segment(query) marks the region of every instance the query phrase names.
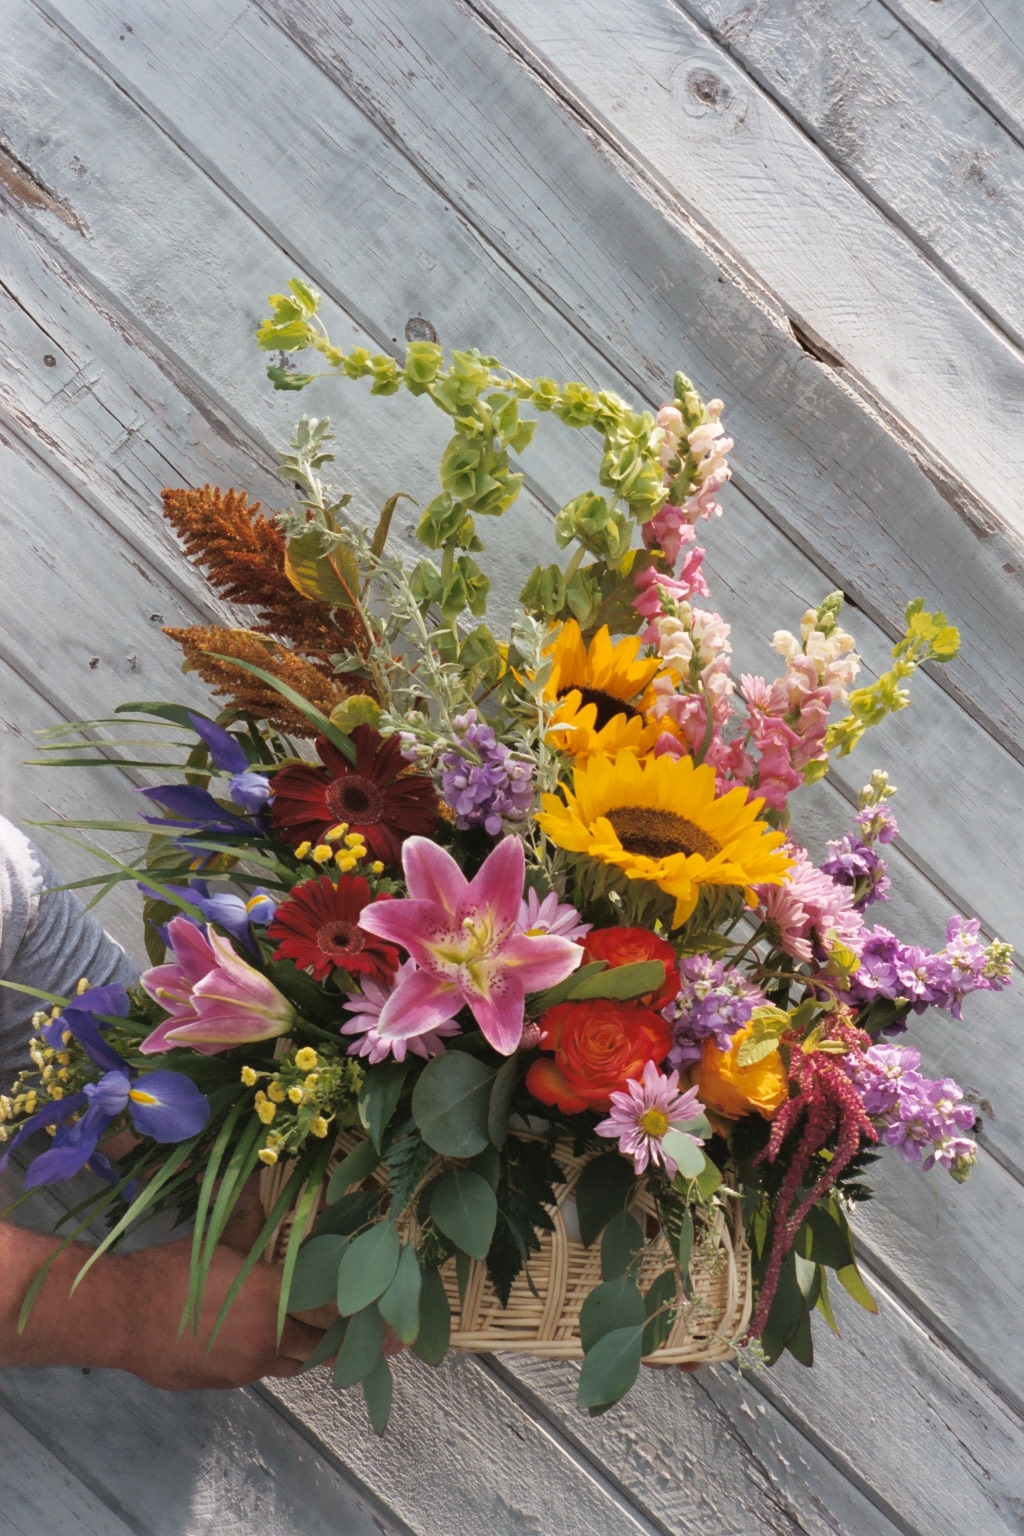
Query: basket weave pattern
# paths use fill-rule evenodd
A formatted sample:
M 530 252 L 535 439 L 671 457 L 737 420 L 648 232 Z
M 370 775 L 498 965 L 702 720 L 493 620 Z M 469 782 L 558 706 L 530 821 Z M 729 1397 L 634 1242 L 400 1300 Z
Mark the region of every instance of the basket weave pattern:
M 519 1273 L 504 1309 L 488 1278 L 485 1262 L 472 1261 L 463 1304 L 460 1300 L 454 1257 L 439 1269 L 452 1312 L 451 1348 L 471 1352 L 509 1351 L 556 1359 L 583 1359 L 578 1326 L 579 1309 L 589 1292 L 602 1280 L 599 1242 L 585 1248 L 578 1235 L 573 1191 L 587 1159 L 572 1157 L 570 1143 L 562 1142 L 555 1153 L 566 1174 L 565 1183 L 556 1187 L 557 1206 L 550 1208 L 554 1231 L 539 1233 L 540 1250 L 529 1257 L 529 1276 Z M 719 1361 L 730 1357 L 732 1341 L 750 1319 L 752 1300 L 750 1261 L 738 1201 L 725 1196 L 725 1207 L 717 1209 L 711 1226 L 697 1230 L 690 1270 L 694 1296 L 682 1306 L 663 1345 L 646 1359 L 660 1365 Z M 672 1263 L 666 1238 L 660 1232 L 648 1242 L 637 1279 L 642 1292 Z M 264 1208 L 270 1210 L 289 1174 L 287 1164 L 264 1169 L 259 1187 Z M 643 1184 L 630 1210 L 649 1233 L 655 1230 L 655 1204 Z M 266 1248 L 266 1258 L 282 1263 L 293 1218 L 287 1214 Z M 339 1137 L 327 1176 L 360 1138 L 344 1131 Z M 427 1168 L 423 1184 L 436 1176 L 441 1160 Z M 383 1170 L 371 1177 L 384 1187 Z M 314 1207 L 306 1230 L 311 1230 L 317 1215 Z M 417 1235 L 412 1227 L 404 1236 Z

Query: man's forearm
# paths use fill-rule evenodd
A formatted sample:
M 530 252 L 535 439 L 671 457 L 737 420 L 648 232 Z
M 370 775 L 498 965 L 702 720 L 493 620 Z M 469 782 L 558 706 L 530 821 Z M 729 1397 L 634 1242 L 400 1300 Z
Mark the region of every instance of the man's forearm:
M 55 1260 L 22 1333 L 18 1333 L 18 1318 L 28 1289 L 41 1267 L 60 1244 L 60 1240 L 0 1222 L 0 1366 L 74 1365 L 79 1366 L 119 1366 L 123 1360 L 125 1340 L 125 1303 L 128 1260 L 108 1254 L 101 1259 L 72 1295 L 70 1287 L 91 1250 L 79 1244 L 72 1245 Z

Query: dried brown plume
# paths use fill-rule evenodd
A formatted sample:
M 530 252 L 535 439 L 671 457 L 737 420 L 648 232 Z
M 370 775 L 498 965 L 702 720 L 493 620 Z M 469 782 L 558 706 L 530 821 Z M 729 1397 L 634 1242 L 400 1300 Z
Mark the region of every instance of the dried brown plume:
M 350 693 L 367 689 L 364 680 L 351 681 L 351 675 L 327 676 L 314 663 L 251 631 L 215 626 L 193 626 L 185 629 L 165 628 L 164 632 L 182 647 L 190 670 L 197 672 L 216 694 L 227 697 L 239 708 L 296 737 L 315 737 L 317 729 L 279 693 L 250 673 L 206 653 L 213 652 L 253 664 L 280 679 L 326 715 Z
M 259 516 L 260 502 L 248 502 L 245 493 L 206 486 L 196 489 L 165 489 L 162 494 L 164 516 L 182 540 L 187 557 L 203 568 L 209 585 L 230 602 L 249 605 L 258 611 L 252 630 L 286 640 L 326 675 L 333 675 L 328 657 L 342 650 L 357 648 L 358 622 L 352 614 L 299 594 L 284 572 L 286 538 L 269 520 Z

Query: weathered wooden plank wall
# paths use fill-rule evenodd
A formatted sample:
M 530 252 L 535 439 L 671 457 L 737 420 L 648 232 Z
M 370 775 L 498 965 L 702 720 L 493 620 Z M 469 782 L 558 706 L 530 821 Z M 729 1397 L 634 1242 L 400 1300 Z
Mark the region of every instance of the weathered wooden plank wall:
M 819 849 L 871 765 L 885 761 L 902 790 L 891 926 L 934 943 L 950 905 L 1024 946 L 1024 709 L 1022 687 L 1024 324 L 1024 20 L 1013 0 L 750 0 L 577 0 L 210 0 L 191 10 L 140 0 L 0 0 L 0 517 L 0 733 L 3 811 L 26 820 L 48 806 L 129 811 L 130 774 L 47 776 L 22 768 L 28 729 L 109 709 L 120 698 L 187 693 L 159 626 L 216 611 L 155 514 L 163 483 L 236 483 L 274 504 L 270 449 L 285 436 L 296 402 L 268 390 L 250 338 L 265 294 L 297 270 L 321 287 L 337 339 L 400 351 L 408 317 L 426 315 L 447 345 L 483 345 L 524 370 L 587 378 L 657 405 L 678 365 L 726 400 L 737 469 L 723 521 L 709 532 L 709 565 L 744 668 L 767 669 L 766 634 L 838 583 L 849 593 L 868 670 L 880 671 L 904 603 L 919 592 L 950 611 L 965 633 L 963 658 L 916 688 L 913 750 L 904 717 L 810 798 L 802 830 Z M 741 1380 L 725 1366 L 692 1378 L 651 1372 L 628 1405 L 592 1422 L 573 1409 L 573 1367 L 514 1359 L 451 1361 L 439 1375 L 402 1360 L 394 1425 L 383 1445 L 317 1375 L 223 1398 L 175 1399 L 114 1377 L 9 1373 L 0 1387 L 0 1444 L 11 1465 L 4 1515 L 18 1531 L 273 1532 L 509 1532 L 962 1536 L 1024 1529 L 1024 1343 L 1015 1327 L 1022 1230 L 1024 1056 L 1012 992 L 927 1029 L 927 1064 L 961 1078 L 984 1111 L 983 1158 L 968 1190 L 891 1165 L 857 1235 L 883 1309 L 877 1320 L 839 1304 L 843 1340 L 818 1339 L 819 1364 Z M 338 420 L 341 475 L 367 517 L 395 487 L 426 491 L 444 428 L 407 400 L 376 402 L 344 385 L 318 386 L 307 407 Z M 492 533 L 498 622 L 550 536 L 551 512 L 593 472 L 594 445 L 554 436 L 543 422 L 520 504 Z M 35 1438 L 49 1503 L 23 1471 Z M 106 917 L 132 943 L 131 902 Z M 72 876 L 87 855 L 49 844 Z

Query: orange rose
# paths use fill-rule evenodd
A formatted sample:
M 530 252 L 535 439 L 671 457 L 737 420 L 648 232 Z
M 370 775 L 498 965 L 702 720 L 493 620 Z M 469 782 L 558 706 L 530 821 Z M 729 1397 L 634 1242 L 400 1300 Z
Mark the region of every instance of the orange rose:
M 539 1101 L 573 1115 L 586 1109 L 604 1111 L 610 1108 L 610 1093 L 624 1088 L 627 1080 L 640 1078 L 647 1061 L 662 1062 L 672 1047 L 672 1034 L 662 1017 L 637 1003 L 600 999 L 559 1005 L 548 1009 L 541 1019 L 540 1048 L 554 1054 L 534 1061 L 526 1077 L 526 1087 Z
M 610 927 L 593 929 L 584 941 L 584 963 L 602 960 L 611 968 L 653 960 L 660 960 L 665 966 L 665 981 L 658 990 L 642 999 L 646 1006 L 659 1011 L 675 998 L 679 985 L 676 955 L 672 945 L 649 930 L 641 927 Z
M 789 1096 L 788 1077 L 780 1054 L 777 1049 L 757 1062 L 745 1067 L 737 1065 L 737 1054 L 742 1043 L 749 1035 L 753 1026 L 749 1025 L 735 1035 L 728 1051 L 721 1051 L 712 1036 L 705 1042 L 697 1079 L 699 1097 L 709 1109 L 734 1120 L 754 1111 L 770 1121 Z

